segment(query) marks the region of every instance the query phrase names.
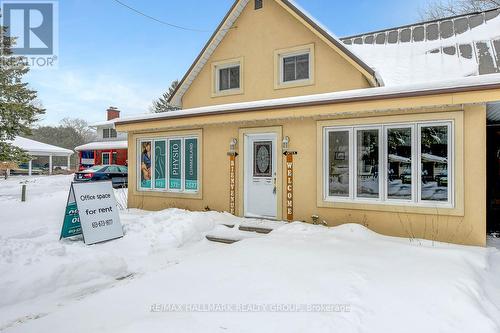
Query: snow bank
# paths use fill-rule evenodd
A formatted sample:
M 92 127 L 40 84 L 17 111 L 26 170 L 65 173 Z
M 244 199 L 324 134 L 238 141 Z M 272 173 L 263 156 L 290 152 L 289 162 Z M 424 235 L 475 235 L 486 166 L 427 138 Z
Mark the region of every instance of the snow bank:
M 125 238 L 87 247 L 81 241 L 58 240 L 64 206 L 71 178 L 67 176 L 33 178 L 28 187 L 28 203 L 19 203 L 19 180 L 0 181 L 0 330 L 7 332 L 66 332 L 69 326 L 72 332 L 221 332 L 483 332 L 500 332 L 500 251 L 494 248 L 471 247 L 379 235 L 361 225 L 350 224 L 329 228 L 301 223 L 272 223 L 277 229 L 269 234 L 245 239 L 232 245 L 212 244 L 203 238 L 206 233 L 224 228 L 219 224 L 266 226 L 266 222 L 233 217 L 228 214 L 212 212 L 188 212 L 177 208 L 154 213 L 131 209 L 120 213 L 125 232 Z M 189 305 L 234 305 L 244 309 L 261 309 L 257 311 L 187 311 Z M 290 311 L 286 309 L 304 309 L 315 304 L 341 307 L 341 311 Z M 182 306 L 178 311 L 160 310 L 169 305 Z
M 0 315 L 0 327 L 20 314 L 16 309 L 16 305 L 23 302 L 44 304 L 40 300 L 50 294 L 55 294 L 58 299 L 70 299 L 75 295 L 85 294 L 90 289 L 97 289 L 113 284 L 119 279 L 157 269 L 169 264 L 165 251 L 175 258 L 173 251 L 182 246 L 203 239 L 204 234 L 214 228 L 215 221 L 225 219 L 224 214 L 214 213 L 203 214 L 174 209 L 160 212 L 144 212 L 137 210 L 121 210 L 120 215 L 124 229 L 125 237 L 114 241 L 90 246 L 84 245 L 81 240 L 59 240 L 59 235 L 72 176 L 53 176 L 51 177 L 11 177 L 8 181 L 0 180 L 0 306 L 5 311 L 0 311 L 4 316 Z M 126 207 L 126 190 L 114 190 L 120 207 Z M 20 202 L 21 183 L 27 180 L 27 203 Z

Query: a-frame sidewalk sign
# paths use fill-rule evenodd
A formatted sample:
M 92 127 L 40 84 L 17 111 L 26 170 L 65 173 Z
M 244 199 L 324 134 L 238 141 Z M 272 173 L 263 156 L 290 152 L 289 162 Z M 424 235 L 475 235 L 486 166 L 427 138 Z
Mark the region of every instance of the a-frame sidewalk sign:
M 123 231 L 118 212 L 118 208 L 114 194 L 111 181 L 102 181 L 100 182 L 72 182 L 69 193 L 61 233 L 59 239 L 76 236 L 82 234 L 84 242 L 88 245 L 123 237 Z

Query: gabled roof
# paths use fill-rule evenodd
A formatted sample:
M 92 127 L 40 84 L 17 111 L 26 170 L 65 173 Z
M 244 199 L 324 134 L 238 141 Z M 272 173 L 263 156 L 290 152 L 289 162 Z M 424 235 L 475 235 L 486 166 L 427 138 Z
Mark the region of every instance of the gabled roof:
M 386 85 L 392 85 L 452 79 L 500 72 L 500 8 L 486 11 L 462 15 L 403 26 L 341 38 L 344 43 L 364 60 L 371 64 L 381 75 Z
M 205 65 L 210 57 L 242 12 L 250 0 L 236 0 L 206 44 L 186 73 L 169 99 L 169 102 L 177 106 L 181 106 L 181 99 L 184 94 Z M 365 75 L 370 83 L 375 86 L 380 84 L 374 69 L 366 63 L 351 50 L 344 45 L 339 39 L 292 0 L 274 0 L 282 4 L 294 14 L 301 19 L 336 49 L 340 54 L 353 61 L 354 65 Z
M 46 156 L 44 155 L 67 156 L 72 155 L 74 152 L 71 150 L 47 144 L 33 140 L 18 136 L 14 140 L 9 142 L 11 144 L 26 151 L 31 155 L 37 156 L 41 155 Z

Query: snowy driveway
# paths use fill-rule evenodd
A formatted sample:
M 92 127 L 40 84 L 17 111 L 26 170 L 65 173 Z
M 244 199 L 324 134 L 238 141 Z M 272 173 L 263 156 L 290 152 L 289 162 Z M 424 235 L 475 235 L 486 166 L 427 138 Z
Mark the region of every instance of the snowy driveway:
M 208 242 L 203 236 L 219 224 L 242 221 L 226 214 L 214 213 L 193 213 L 177 210 L 150 213 L 134 210 L 121 212 L 126 235 L 123 239 L 92 246 L 70 241 L 58 242 L 58 235 L 70 177 L 42 177 L 30 184 L 27 204 L 17 201 L 18 180 L 0 181 L 0 330 L 7 332 L 124 332 L 471 332 L 498 332 L 500 325 L 500 252 L 492 248 L 475 248 L 381 236 L 359 225 L 346 225 L 330 229 L 298 223 L 286 225 L 263 237 L 247 239 L 232 245 L 221 245 Z

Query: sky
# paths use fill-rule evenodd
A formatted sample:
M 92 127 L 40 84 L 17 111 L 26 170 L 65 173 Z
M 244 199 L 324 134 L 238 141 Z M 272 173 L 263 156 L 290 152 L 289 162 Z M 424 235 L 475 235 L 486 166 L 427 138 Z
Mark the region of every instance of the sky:
M 203 31 L 189 31 L 171 28 L 137 14 L 112 0 L 59 0 L 59 65 L 57 69 L 45 70 L 32 70 L 25 79 L 38 92 L 38 96 L 46 111 L 40 124 L 55 125 L 65 117 L 85 119 L 90 122 L 105 120 L 105 110 L 110 106 L 117 106 L 124 116 L 147 112 L 153 100 L 161 95 L 174 80 L 182 77 L 232 4 L 233 0 L 202 1 L 198 0 L 120 0 L 128 5 L 163 21 Z M 296 0 L 296 2 L 331 30 L 339 37 L 413 23 L 419 20 L 419 10 L 430 0 L 386 0 L 368 1 Z

